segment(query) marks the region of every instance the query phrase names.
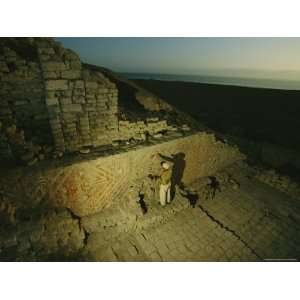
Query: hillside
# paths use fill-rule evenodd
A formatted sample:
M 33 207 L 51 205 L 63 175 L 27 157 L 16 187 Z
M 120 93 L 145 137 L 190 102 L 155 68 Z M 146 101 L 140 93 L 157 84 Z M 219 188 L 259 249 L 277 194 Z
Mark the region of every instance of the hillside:
M 300 136 L 297 129 L 300 128 L 300 91 L 277 90 L 256 88 L 239 87 L 220 85 L 180 82 L 175 82 L 152 80 L 135 80 L 136 83 L 151 91 L 178 108 L 190 114 L 201 122 L 214 129 L 223 133 L 235 135 L 257 141 L 268 142 L 280 145 L 288 148 L 300 150 Z

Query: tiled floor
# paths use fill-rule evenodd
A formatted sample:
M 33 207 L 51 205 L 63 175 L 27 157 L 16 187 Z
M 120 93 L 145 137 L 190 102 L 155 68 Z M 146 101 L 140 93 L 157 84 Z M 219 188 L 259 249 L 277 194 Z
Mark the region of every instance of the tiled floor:
M 201 190 L 197 191 L 197 183 L 194 187 L 199 196 L 196 206 L 192 208 L 189 204 L 187 198 L 177 194 L 172 204 L 165 208 L 156 206 L 145 215 L 145 219 L 155 215 L 160 215 L 156 222 L 152 222 L 149 226 L 113 236 L 108 233 L 94 231 L 89 237 L 87 242 L 86 251 L 90 260 L 105 261 L 243 261 L 288 260 L 300 259 L 300 202 L 254 179 L 250 179 L 245 176 L 239 176 L 240 189 L 235 189 L 230 186 L 217 193 L 214 199 L 201 198 Z

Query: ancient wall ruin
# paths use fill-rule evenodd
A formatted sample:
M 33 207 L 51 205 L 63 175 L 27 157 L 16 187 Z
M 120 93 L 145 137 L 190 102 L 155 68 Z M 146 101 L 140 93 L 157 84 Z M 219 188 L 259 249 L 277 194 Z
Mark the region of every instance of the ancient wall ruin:
M 50 132 L 48 115 L 45 102 L 44 86 L 43 81 L 42 74 L 35 49 L 31 44 L 32 40 L 21 39 L 17 44 L 13 39 L 4 44 L 0 44 L 0 124 L 1 122 L 0 131 L 3 126 L 9 127 L 13 124 L 22 129 L 21 135 L 26 135 L 26 138 L 34 140 L 39 143 L 45 143 L 45 140 L 49 139 L 49 132 Z M 0 133 L 0 157 L 9 158 L 12 150 L 4 135 Z
M 92 72 L 83 68 L 80 59 L 77 54 L 70 50 L 65 49 L 52 42 L 48 43 L 44 41 L 40 41 L 38 45 L 39 56 L 44 79 L 45 79 L 46 101 L 55 145 L 58 150 L 73 152 L 85 146 L 97 146 L 111 143 L 118 128 L 117 109 L 118 92 L 114 84 L 111 82 L 99 72 Z
M 6 192 L 15 194 L 11 198 L 21 199 L 18 205 L 27 205 L 36 206 L 45 201 L 53 206 L 70 208 L 78 217 L 98 212 L 118 201 L 122 201 L 135 181 L 141 181 L 147 178 L 149 174 L 154 175 L 158 173 L 160 166 L 159 160 L 152 155 L 158 152 L 168 156 L 177 155 L 178 159 L 175 167 L 182 170 L 182 182 L 189 183 L 199 177 L 210 175 L 222 168 L 245 157 L 236 149 L 216 140 L 213 134 L 199 133 L 146 147 L 139 147 L 118 154 L 102 157 L 98 157 L 80 162 L 72 162 L 68 165 L 58 164 L 48 164 L 40 165 L 29 168 L 21 168 L 12 172 L 1 178 L 0 185 L 3 189 L 9 189 L 13 185 L 15 190 Z
M 63 47 L 57 42 L 51 38 L 2 38 L 0 44 L 0 160 L 12 157 L 29 165 L 33 165 L 39 160 L 43 160 L 48 157 L 60 157 L 66 152 L 75 152 L 87 147 L 91 149 L 106 145 L 119 145 L 120 142 L 132 140 L 139 141 L 146 141 L 148 135 L 157 137 L 168 132 L 172 133 L 178 130 L 186 131 L 191 130 L 187 124 L 180 124 L 179 128 L 162 117 L 152 115 L 162 110 L 170 112 L 172 108 L 161 100 L 152 96 L 146 96 L 140 92 L 136 93 L 136 103 L 142 103 L 146 113 L 143 117 L 137 116 L 130 120 L 124 115 L 119 116 L 119 92 L 116 84 L 101 72 L 101 68 L 93 67 L 83 64 L 76 53 Z
M 26 138 L 40 144 L 52 144 L 57 151 L 66 152 L 73 152 L 85 146 L 96 146 L 108 144 L 113 140 L 118 129 L 117 106 L 118 92 L 114 84 L 99 72 L 93 72 L 83 68 L 80 59 L 77 54 L 70 50 L 63 48 L 60 44 L 49 38 L 7 38 L 1 39 L 0 56 L 0 114 L 2 145 L 1 157 L 5 158 L 11 153 L 10 148 L 12 142 L 6 131 L 23 131 Z M 13 130 L 9 130 L 11 126 L 17 127 Z
M 77 54 L 65 48 L 50 38 L 2 38 L 0 42 L 0 218 L 3 225 L 0 234 L 0 251 L 6 257 L 23 257 L 29 251 L 31 256 L 25 259 L 36 259 L 35 251 L 39 251 L 44 257 L 61 248 L 64 253 L 72 253 L 83 247 L 85 236 L 80 217 L 88 216 L 108 208 L 112 209 L 139 197 L 139 193 L 148 188 L 153 183 L 149 175 L 158 175 L 161 160 L 155 154 L 160 153 L 173 159 L 173 167 L 177 177 L 187 185 L 200 177 L 211 175 L 228 165 L 245 158 L 237 149 L 217 140 L 213 134 L 199 130 L 198 124 L 154 95 L 150 94 L 127 82 L 123 82 L 122 99 L 119 78 L 114 80 L 99 68 L 83 64 Z M 13 158 L 22 163 L 5 168 L 3 161 Z M 12 248 L 21 253 L 13 255 Z M 79 155 L 64 155 L 75 152 Z

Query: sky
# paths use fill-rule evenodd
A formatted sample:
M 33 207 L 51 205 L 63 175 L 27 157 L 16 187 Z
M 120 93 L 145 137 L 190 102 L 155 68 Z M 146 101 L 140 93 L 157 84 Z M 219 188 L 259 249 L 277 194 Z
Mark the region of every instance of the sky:
M 55 38 L 66 47 L 75 50 L 84 62 L 109 68 L 118 72 L 173 74 L 228 76 L 262 78 L 296 80 L 300 78 L 300 38 L 162 38 L 117 38 L 87 38 L 65 38 Z

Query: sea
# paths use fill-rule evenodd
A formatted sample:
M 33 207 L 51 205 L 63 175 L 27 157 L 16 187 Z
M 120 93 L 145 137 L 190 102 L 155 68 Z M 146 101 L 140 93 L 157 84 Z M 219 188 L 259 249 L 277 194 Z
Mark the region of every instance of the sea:
M 250 87 L 261 88 L 273 89 L 288 90 L 300 90 L 300 77 L 299 81 L 295 80 L 266 79 L 255 78 L 237 77 L 208 76 L 200 75 L 185 75 L 163 74 L 134 73 L 119 73 L 123 76 L 129 79 L 147 79 L 165 81 L 173 81 L 201 83 L 210 84 L 214 84 L 236 86 Z

